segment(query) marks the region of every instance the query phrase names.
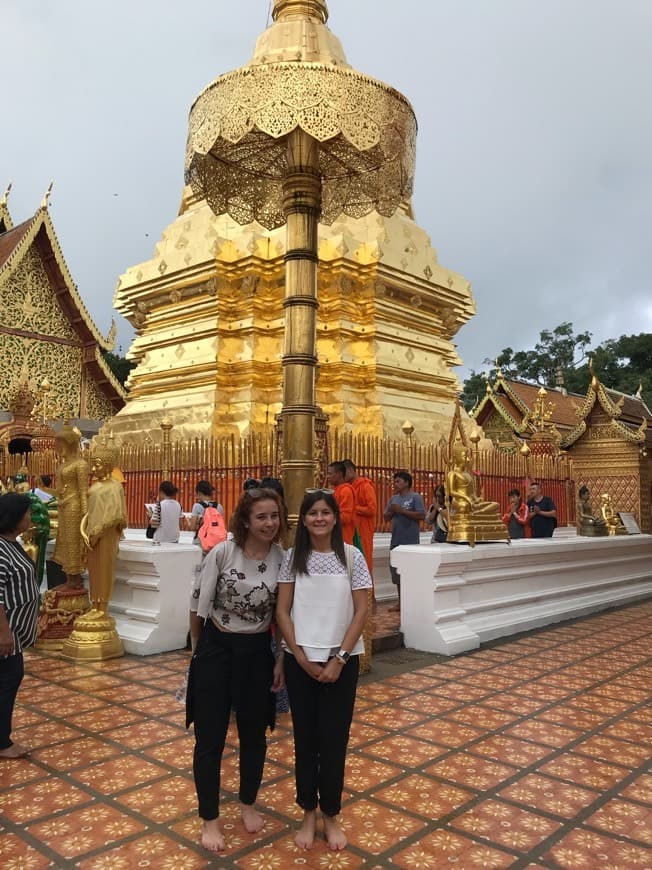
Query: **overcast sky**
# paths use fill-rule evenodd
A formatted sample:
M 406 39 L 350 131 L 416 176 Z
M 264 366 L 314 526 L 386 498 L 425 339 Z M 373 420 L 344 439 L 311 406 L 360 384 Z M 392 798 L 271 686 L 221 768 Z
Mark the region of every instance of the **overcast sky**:
M 652 332 L 652 0 L 330 0 L 330 23 L 355 67 L 395 86 L 412 101 L 420 124 L 415 202 L 417 220 L 430 234 L 441 263 L 472 281 L 479 314 L 456 337 L 467 367 L 482 368 L 482 360 L 506 346 L 528 347 L 543 330 L 570 319 L 578 331 L 592 330 L 596 342 L 625 333 Z M 14 179 L 10 205 L 15 222 L 34 213 L 51 178 L 55 181 L 50 210 L 70 269 L 98 326 L 108 331 L 116 279 L 129 266 L 150 258 L 162 231 L 175 218 L 181 193 L 188 109 L 197 93 L 218 75 L 245 63 L 268 19 L 269 0 L 129 0 L 0 0 L 4 88 L 0 121 L 0 189 Z M 126 321 L 119 320 L 119 342 L 126 351 L 132 334 Z

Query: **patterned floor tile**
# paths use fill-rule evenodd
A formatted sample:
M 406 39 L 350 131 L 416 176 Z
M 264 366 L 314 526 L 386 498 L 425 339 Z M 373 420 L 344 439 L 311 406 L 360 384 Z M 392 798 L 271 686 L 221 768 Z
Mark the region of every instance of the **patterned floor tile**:
M 411 709 L 424 714 L 432 715 L 444 713 L 459 706 L 459 701 L 429 693 L 424 691 L 415 693 L 401 700 L 401 707 Z
M 475 743 L 468 750 L 474 754 L 500 761 L 509 760 L 513 764 L 523 767 L 527 767 L 545 758 L 551 754 L 551 748 L 503 735 L 496 735 Z
M 0 866 L 5 870 L 43 870 L 52 866 L 50 859 L 35 849 L 15 834 L 3 832 L 0 838 Z
M 32 753 L 33 758 L 53 769 L 62 772 L 67 772 L 79 767 L 114 757 L 121 753 L 121 749 L 100 739 L 88 737 L 83 738 L 47 747 Z
M 146 715 L 123 707 L 117 707 L 111 704 L 104 704 L 100 707 L 75 716 L 75 726 L 94 732 L 105 732 L 125 725 L 148 721 Z
M 626 719 L 604 728 L 603 735 L 633 741 L 639 744 L 645 744 L 648 748 L 652 746 L 652 727 L 631 719 Z
M 378 761 L 373 761 L 360 755 L 352 755 L 347 756 L 345 780 L 345 787 L 354 792 L 363 792 L 376 786 L 380 783 L 388 781 L 403 773 L 402 768 Z
M 391 736 L 364 746 L 364 753 L 388 761 L 394 761 L 403 764 L 407 767 L 414 767 L 428 763 L 447 752 L 444 748 L 435 746 L 431 743 L 409 737 Z
M 535 719 L 549 722 L 555 725 L 560 725 L 585 731 L 592 730 L 601 726 L 606 721 L 611 718 L 610 714 L 602 714 L 583 710 L 577 707 L 564 704 L 559 704 L 541 712 Z
M 399 808 L 403 808 L 434 821 L 450 813 L 469 801 L 475 799 L 477 793 L 457 787 L 444 785 L 428 777 L 417 774 L 412 774 L 401 779 L 390 786 L 374 792 L 373 798 L 393 805 Z
M 612 738 L 601 734 L 589 738 L 575 745 L 573 751 L 576 753 L 593 757 L 609 762 L 615 762 L 632 768 L 636 768 L 650 759 L 651 754 L 649 748 L 643 745 Z
M 487 688 L 481 688 L 459 683 L 451 683 L 449 682 L 432 690 L 432 694 L 438 697 L 448 698 L 454 701 L 458 704 L 465 702 L 479 701 L 487 698 L 495 694 L 494 690 Z
M 558 780 L 532 773 L 527 775 L 510 786 L 500 791 L 500 796 L 537 810 L 542 810 L 565 819 L 570 819 L 598 799 L 599 792 L 564 783 Z
M 258 795 L 258 804 L 262 810 L 271 810 L 292 819 L 301 819 L 302 812 L 296 804 L 296 790 L 294 773 L 287 775 L 273 783 L 268 783 L 265 779 Z
M 65 808 L 68 809 L 92 801 L 92 795 L 86 791 L 72 786 L 63 780 L 54 778 L 50 778 L 44 781 L 38 781 L 26 786 L 13 789 L 0 795 L 0 814 L 4 815 L 12 822 L 23 824 L 48 816 Z
M 437 719 L 406 731 L 408 735 L 437 743 L 449 748 L 458 748 L 481 737 L 484 732 L 479 729 L 442 719 Z
M 608 789 L 616 785 L 624 779 L 628 772 L 625 768 L 611 764 L 608 764 L 571 753 L 564 753 L 557 758 L 541 766 L 541 771 L 586 787 L 604 790 Z
M 650 866 L 650 850 L 643 847 L 580 828 L 572 831 L 551 848 L 544 857 L 544 861 L 554 861 L 556 866 L 569 870 L 580 868 L 591 870 L 604 867 L 610 870 L 647 870 Z
M 447 719 L 465 724 L 483 728 L 485 730 L 492 730 L 501 728 L 518 719 L 520 717 L 516 714 L 494 709 L 486 705 L 480 704 L 472 704 L 446 714 Z
M 368 799 L 360 799 L 346 806 L 341 818 L 341 824 L 351 845 L 359 848 L 372 855 L 379 855 L 396 845 L 403 839 L 416 833 L 424 827 L 424 822 L 401 811 L 390 809 Z
M 167 741 L 179 736 L 178 729 L 151 719 L 138 723 L 104 731 L 105 738 L 121 744 L 129 749 L 141 749 L 149 746 Z
M 465 752 L 457 752 L 447 758 L 424 769 L 426 774 L 449 781 L 460 786 L 480 790 L 487 790 L 512 777 L 517 773 L 517 768 L 478 757 Z
M 132 755 L 122 755 L 113 760 L 75 770 L 71 776 L 82 785 L 89 787 L 104 794 L 109 795 L 125 790 L 136 785 L 143 784 L 160 777 L 169 775 L 165 768 Z
M 74 738 L 81 738 L 85 736 L 80 730 L 50 720 L 33 726 L 29 726 L 16 732 L 17 737 L 33 750 L 59 743 Z
M 48 776 L 48 771 L 42 767 L 26 759 L 18 759 L 14 760 L 3 760 L 0 764 L 0 792 L 13 786 L 24 784 Z
M 505 730 L 504 735 L 508 737 L 514 737 L 531 741 L 550 747 L 562 747 L 582 736 L 582 732 L 578 729 L 571 729 L 533 718 Z
M 198 870 L 211 865 L 211 859 L 177 843 L 168 837 L 158 834 L 151 834 L 134 840 L 98 856 L 82 860 L 79 866 L 81 870 L 133 870 L 140 867 L 151 867 L 157 870 Z
M 324 840 L 320 829 L 313 848 L 308 852 L 297 847 L 294 841 L 294 832 L 289 833 L 273 843 L 252 851 L 241 857 L 236 857 L 234 865 L 245 870 L 286 870 L 291 867 L 298 866 L 312 870 L 355 870 L 363 866 L 363 860 L 352 852 L 348 851 L 334 853 L 329 850 Z
M 144 751 L 144 755 L 157 761 L 159 761 L 182 770 L 191 770 L 194 744 L 194 740 L 188 736 L 180 738 L 157 745 L 148 747 Z
M 622 791 L 620 796 L 652 805 L 652 774 L 644 774 L 639 777 Z
M 108 846 L 125 838 L 144 831 L 145 825 L 112 807 L 98 805 L 63 814 L 53 819 L 28 826 L 27 831 L 44 845 L 52 849 L 65 859 L 72 860 L 104 846 Z
M 585 820 L 584 824 L 588 827 L 597 828 L 603 831 L 635 840 L 648 846 L 652 846 L 652 807 L 645 808 L 639 805 L 618 799 L 613 799 Z
M 357 717 L 359 721 L 381 728 L 388 730 L 403 730 L 417 724 L 427 718 L 427 714 L 424 712 L 420 713 L 416 711 L 405 708 L 390 708 L 388 705 L 361 712 Z
M 528 697 L 527 694 L 516 694 L 513 692 L 504 692 L 492 695 L 483 702 L 488 706 L 501 710 L 512 712 L 520 717 L 530 716 L 549 706 L 553 698 L 536 698 Z
M 556 822 L 527 810 L 515 807 L 494 799 L 489 799 L 451 820 L 451 827 L 472 835 L 478 836 L 497 844 L 523 852 L 529 851 L 555 832 L 560 826 L 560 822 Z
M 474 868 L 491 868 L 497 870 L 510 867 L 514 862 L 514 857 L 498 849 L 479 844 L 460 834 L 444 829 L 427 835 L 412 845 L 392 856 L 390 865 L 409 870 L 439 870 L 450 865 L 470 870 Z
M 164 780 L 134 790 L 121 795 L 117 799 L 118 803 L 155 822 L 162 823 L 173 821 L 196 808 L 196 795 L 194 785 L 191 779 L 178 776 L 169 776 Z

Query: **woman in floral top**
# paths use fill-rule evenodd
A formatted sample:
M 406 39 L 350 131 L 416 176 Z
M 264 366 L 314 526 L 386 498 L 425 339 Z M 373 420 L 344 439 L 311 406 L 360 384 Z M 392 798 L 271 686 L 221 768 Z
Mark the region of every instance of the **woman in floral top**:
M 266 728 L 274 728 L 275 698 L 273 691 L 282 685 L 282 661 L 275 665 L 271 647 L 271 626 L 276 600 L 278 576 L 283 554 L 278 542 L 283 531 L 283 519 L 278 495 L 270 490 L 255 489 L 244 492 L 231 519 L 232 540 L 217 545 L 206 557 L 191 600 L 191 634 L 198 639 L 190 667 L 187 696 L 187 727 L 194 721 L 195 741 L 193 769 L 202 826 L 201 844 L 216 853 L 226 848 L 219 821 L 220 768 L 232 706 L 236 709 L 240 754 L 240 800 L 243 825 L 250 834 L 263 828 L 264 821 L 254 807 L 261 781 L 266 753 Z

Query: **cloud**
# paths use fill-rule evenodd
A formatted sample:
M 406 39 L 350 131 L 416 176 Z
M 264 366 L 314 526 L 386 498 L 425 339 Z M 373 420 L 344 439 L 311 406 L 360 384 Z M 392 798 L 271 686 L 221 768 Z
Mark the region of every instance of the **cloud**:
M 649 109 L 649 83 L 652 79 L 652 5 L 646 0 L 547 0 L 546 4 L 529 0 L 404 0 L 399 6 L 386 0 L 332 0 L 330 25 L 340 38 L 353 65 L 396 86 L 413 101 L 420 123 L 415 203 L 417 218 L 431 236 L 442 263 L 464 274 L 473 284 L 479 315 L 456 337 L 465 365 L 476 368 L 506 345 L 527 347 L 543 329 L 571 319 L 578 330 L 591 329 L 597 340 L 652 329 L 650 298 L 652 201 L 652 114 Z M 4 89 L 3 171 L 14 180 L 11 204 L 16 220 L 33 213 L 51 177 L 55 179 L 51 210 L 69 265 L 99 326 L 108 329 L 115 282 L 124 269 L 152 256 L 155 242 L 177 212 L 181 190 L 187 115 L 192 100 L 214 76 L 245 63 L 268 19 L 266 0 L 195 0 L 186 4 L 117 0 L 109 5 L 66 0 L 53 5 L 31 0 L 5 0 L 3 68 L 19 86 Z M 118 336 L 124 346 L 131 336 L 124 322 Z

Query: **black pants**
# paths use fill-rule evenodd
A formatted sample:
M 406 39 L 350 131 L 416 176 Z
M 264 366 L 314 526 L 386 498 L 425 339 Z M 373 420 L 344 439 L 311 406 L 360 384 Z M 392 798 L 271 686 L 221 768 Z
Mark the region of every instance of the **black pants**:
M 11 738 L 13 713 L 18 690 L 24 675 L 23 652 L 4 658 L 0 657 L 0 750 L 7 749 L 13 745 Z
M 340 813 L 346 753 L 353 714 L 359 668 L 359 656 L 353 656 L 343 668 L 338 681 L 332 684 L 320 683 L 308 675 L 296 662 L 293 655 L 285 654 L 285 674 L 294 729 L 295 767 L 297 802 L 304 811 L 315 810 L 318 805 L 325 815 L 334 816 Z
M 191 663 L 187 696 L 188 722 L 194 721 L 195 739 L 193 770 L 199 806 L 199 816 L 206 821 L 219 817 L 220 769 L 232 705 L 236 710 L 240 757 L 240 777 L 239 800 L 247 805 L 254 805 L 261 782 L 266 754 L 266 728 L 274 726 L 275 697 L 272 692 L 274 658 L 271 651 L 270 631 L 252 635 L 220 632 L 209 619 L 204 628 Z

